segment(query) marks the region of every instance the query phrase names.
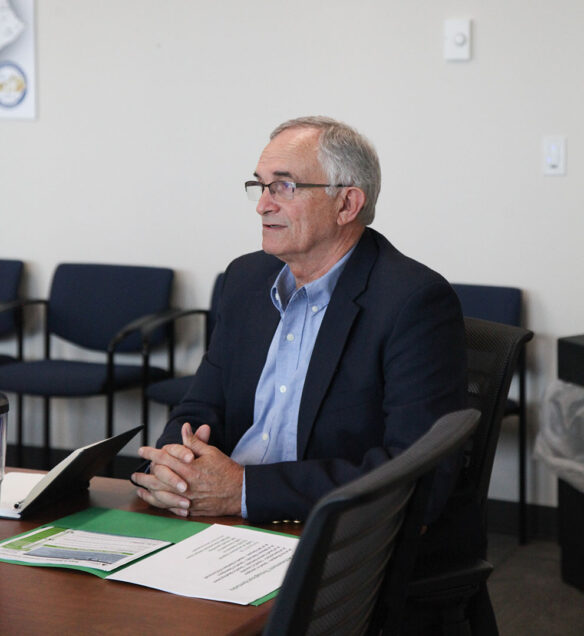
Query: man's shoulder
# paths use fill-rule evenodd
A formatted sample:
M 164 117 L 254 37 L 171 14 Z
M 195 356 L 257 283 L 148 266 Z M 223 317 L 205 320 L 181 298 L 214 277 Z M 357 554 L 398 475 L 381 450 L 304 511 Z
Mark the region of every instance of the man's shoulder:
M 277 258 L 262 251 L 258 251 L 243 255 L 235 259 L 230 263 L 225 272 L 225 285 L 232 287 L 249 289 L 258 288 L 263 288 L 271 283 L 283 266 L 283 262 Z
M 436 285 L 450 287 L 450 285 L 442 275 L 427 265 L 405 254 L 396 248 L 385 236 L 374 230 L 369 230 L 371 240 L 375 243 L 377 250 L 377 257 L 371 272 L 370 284 L 381 288 L 388 293 L 395 294 L 403 293 L 407 294 L 428 286 Z

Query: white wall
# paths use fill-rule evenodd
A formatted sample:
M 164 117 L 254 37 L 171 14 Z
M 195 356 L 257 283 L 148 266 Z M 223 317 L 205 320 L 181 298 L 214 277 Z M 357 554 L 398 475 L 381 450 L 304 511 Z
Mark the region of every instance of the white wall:
M 542 392 L 555 375 L 555 340 L 584 330 L 584 308 L 576 292 L 583 263 L 581 240 L 584 230 L 581 189 L 577 176 L 583 170 L 582 76 L 584 5 L 580 0 L 492 0 L 487 3 L 476 0 L 360 0 L 297 0 L 293 3 L 261 0 L 207 2 L 200 0 L 45 0 L 37 3 L 38 119 L 33 122 L 0 120 L 0 255 L 26 260 L 28 268 L 27 294 L 45 296 L 56 263 L 75 260 L 165 265 L 178 271 L 176 304 L 206 306 L 214 276 L 235 255 L 260 248 L 259 222 L 242 189 L 272 128 L 284 119 L 305 114 L 327 114 L 349 122 L 373 139 L 381 157 L 384 180 L 375 225 L 401 249 L 456 281 L 519 286 L 526 291 L 528 324 L 537 334 L 530 348 L 528 397 L 534 431 Z M 96 440 L 103 435 L 103 399 L 54 403 L 55 444 L 69 446 Z M 474 19 L 474 56 L 470 63 L 446 63 L 442 57 L 442 20 L 459 17 Z M 516 428 L 503 436 L 490 494 L 501 499 L 516 499 Z M 540 142 L 545 133 L 568 136 L 568 176 L 546 178 L 541 174 Z M 530 500 L 541 504 L 555 503 L 555 480 L 538 464 L 530 477 Z M 136 423 L 137 394 L 133 392 L 118 401 L 118 428 Z M 27 399 L 27 442 L 40 443 L 40 405 Z M 155 410 L 154 438 L 164 425 L 164 410 Z M 28 354 L 39 354 L 39 340 L 31 339 Z

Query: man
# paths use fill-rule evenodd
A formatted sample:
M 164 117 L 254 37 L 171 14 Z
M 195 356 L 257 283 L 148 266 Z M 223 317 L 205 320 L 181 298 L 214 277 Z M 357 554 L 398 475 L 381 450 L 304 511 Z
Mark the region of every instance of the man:
M 149 474 L 134 474 L 139 496 L 154 506 L 168 509 L 178 515 L 243 515 L 255 522 L 286 519 L 305 519 L 316 501 L 333 488 L 355 478 L 403 451 L 445 413 L 464 407 L 466 398 L 464 331 L 460 307 L 453 290 L 441 276 L 397 251 L 382 235 L 367 227 L 373 221 L 381 177 L 377 155 L 370 143 L 350 127 L 328 118 L 312 117 L 288 121 L 276 129 L 258 161 L 254 181 L 246 182 L 247 195 L 258 201 L 256 209 L 262 224 L 262 251 L 236 259 L 225 272 L 217 322 L 209 347 L 187 395 L 173 413 L 156 448 L 143 448 L 140 455 L 151 462 Z M 434 492 L 427 520 L 435 519 L 448 495 L 452 466 L 445 466 Z

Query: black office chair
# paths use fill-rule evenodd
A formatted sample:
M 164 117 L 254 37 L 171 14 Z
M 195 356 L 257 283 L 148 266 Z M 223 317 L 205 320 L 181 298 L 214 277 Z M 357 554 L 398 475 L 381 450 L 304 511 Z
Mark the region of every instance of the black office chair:
M 465 318 L 466 341 L 468 361 L 468 382 L 469 406 L 481 411 L 481 416 L 478 427 L 466 452 L 465 464 L 450 502 L 472 502 L 478 514 L 485 534 L 487 525 L 487 496 L 494 458 L 510 385 L 520 352 L 533 335 L 531 331 L 522 328 L 471 318 Z M 486 581 L 493 568 L 486 558 L 486 554 L 480 553 L 473 557 L 458 559 L 454 556 L 434 567 L 428 566 L 422 575 L 415 575 L 408 587 L 408 613 L 429 612 L 436 622 L 436 633 L 459 635 L 472 633 L 467 610 L 470 602 L 480 592 L 486 594 Z
M 420 531 L 435 466 L 462 445 L 475 428 L 480 414 L 475 410 L 469 409 L 446 415 L 438 420 L 431 430 L 400 455 L 367 474 L 331 492 L 319 501 L 310 514 L 265 629 L 264 636 L 295 636 L 301 634 L 344 635 L 377 634 L 387 618 L 392 626 L 399 627 L 405 589 L 415 556 L 415 547 Z
M 24 265 L 22 261 L 14 260 L 0 259 L 0 339 L 16 337 L 16 355 L 0 354 L 0 365 L 22 359 L 23 349 L 23 332 L 22 313 L 19 298 L 19 292 Z
M 149 421 L 149 400 L 168 406 L 169 410 L 180 402 L 189 388 L 194 376 L 193 374 L 178 377 L 174 377 L 174 329 L 172 329 L 169 341 L 169 378 L 149 383 L 144 393 L 143 406 L 143 416 L 142 420 L 147 430 Z M 210 309 L 192 309 L 182 310 L 178 309 L 148 324 L 143 330 L 144 344 L 146 351 L 151 349 L 150 334 L 162 325 L 170 324 L 174 326 L 175 321 L 187 316 L 196 315 L 204 316 L 205 349 L 207 349 L 216 321 L 218 304 L 222 288 L 224 273 L 219 273 L 215 280 L 212 292 Z
M 0 390 L 18 394 L 42 396 L 44 400 L 44 434 L 45 462 L 49 461 L 50 443 L 50 397 L 84 397 L 104 394 L 107 399 L 106 432 L 108 437 L 113 434 L 113 396 L 115 391 L 142 385 L 145 377 L 145 364 L 117 363 L 114 359 L 115 354 L 142 352 L 142 339 L 139 330 L 144 324 L 168 309 L 174 271 L 164 268 L 95 264 L 60 264 L 54 272 L 49 300 L 22 300 L 22 306 L 39 304 L 45 308 L 44 359 L 18 362 L 0 366 Z M 104 362 L 51 358 L 51 339 L 52 335 L 84 349 L 106 353 Z M 17 421 L 18 451 L 22 455 L 22 408 L 20 408 Z M 149 368 L 149 376 L 162 378 L 168 374 L 163 368 Z M 164 330 L 158 330 L 151 335 L 152 342 L 162 342 L 166 336 Z
M 523 326 L 522 297 L 522 290 L 518 288 L 457 283 L 452 285 L 460 300 L 464 316 L 502 323 L 519 327 Z M 526 361 L 525 350 L 523 347 L 519 354 L 516 371 L 518 382 L 518 394 L 517 399 L 508 397 L 505 409 L 504 416 L 518 416 L 518 489 L 519 493 L 518 534 L 520 544 L 527 543 L 528 533 L 526 487 L 526 456 L 527 434 L 526 401 Z

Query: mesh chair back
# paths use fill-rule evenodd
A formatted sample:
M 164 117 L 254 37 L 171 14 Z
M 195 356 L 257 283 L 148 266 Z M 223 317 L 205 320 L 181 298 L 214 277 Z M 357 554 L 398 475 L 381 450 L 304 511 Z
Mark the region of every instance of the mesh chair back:
M 124 326 L 139 317 L 167 309 L 169 305 L 173 274 L 171 269 L 150 267 L 97 264 L 61 264 L 56 269 L 52 283 L 48 309 L 47 324 L 49 332 L 85 348 L 100 351 L 105 351 L 111 338 Z M 120 352 L 132 352 L 141 350 L 142 341 L 139 334 L 133 334 L 122 342 L 116 350 Z M 151 339 L 154 345 L 163 338 L 163 332 L 159 333 Z
M 0 303 L 16 300 L 18 297 L 23 268 L 23 262 L 18 260 L 0 260 Z M 13 333 L 16 329 L 16 316 L 14 311 L 5 311 L 0 313 L 0 336 Z
M 264 634 L 268 636 L 281 636 L 303 634 L 357 635 L 379 630 L 384 621 L 386 592 L 380 593 L 389 583 L 397 589 L 406 590 L 406 576 L 411 569 L 415 556 L 401 530 L 406 527 L 417 539 L 430 486 L 428 481 L 420 488 L 420 479 L 428 475 L 439 462 L 467 439 L 478 421 L 479 413 L 471 409 L 443 416 L 430 431 L 397 457 L 358 479 L 333 491 L 318 502 L 310 515 L 278 596 Z M 389 559 L 399 565 L 399 585 L 395 585 L 395 570 L 388 566 Z M 414 511 L 417 517 L 414 523 L 403 524 Z M 406 561 L 398 559 L 400 551 L 407 554 Z
M 533 332 L 522 328 L 473 318 L 464 317 L 467 349 L 469 406 L 481 410 L 481 418 L 479 426 L 472 440 L 472 447 L 468 453 L 467 464 L 461 475 L 460 483 L 463 490 L 474 491 L 482 507 L 486 499 L 498 439 L 511 381 L 522 346 L 533 337 Z
M 463 315 L 470 317 L 517 326 L 521 326 L 522 312 L 522 292 L 519 288 L 484 285 L 462 284 L 451 284 L 461 303 Z

